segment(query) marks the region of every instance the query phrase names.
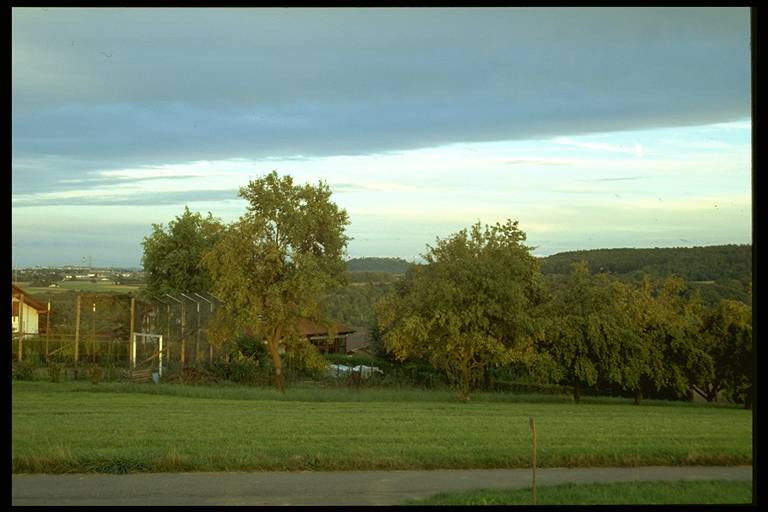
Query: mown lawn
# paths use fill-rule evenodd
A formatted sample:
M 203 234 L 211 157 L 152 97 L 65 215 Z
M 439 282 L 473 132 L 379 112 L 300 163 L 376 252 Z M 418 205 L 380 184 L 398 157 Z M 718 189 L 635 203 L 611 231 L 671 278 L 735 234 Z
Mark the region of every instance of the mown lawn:
M 271 389 L 196 387 L 166 384 L 135 385 L 14 381 L 12 385 L 12 467 L 14 472 L 84 472 L 286 470 L 335 470 L 529 467 L 531 444 L 528 417 L 536 417 L 539 467 L 708 464 L 712 465 L 747 464 L 752 462 L 752 412 L 733 407 L 662 403 L 634 406 L 628 401 L 598 401 L 571 405 L 561 397 L 540 397 L 547 402 L 535 403 L 536 397 L 521 401 L 512 395 L 485 394 L 468 403 L 457 403 L 448 392 L 328 389 L 290 390 L 282 397 Z
M 679 482 L 641 482 L 602 484 L 569 484 L 554 486 L 537 487 L 537 504 L 542 505 L 626 505 L 691 504 L 752 504 L 752 482 L 730 481 L 681 481 Z M 532 494 L 529 488 L 514 490 L 482 490 L 457 493 L 442 493 L 424 500 L 412 501 L 406 504 L 416 505 L 532 505 Z

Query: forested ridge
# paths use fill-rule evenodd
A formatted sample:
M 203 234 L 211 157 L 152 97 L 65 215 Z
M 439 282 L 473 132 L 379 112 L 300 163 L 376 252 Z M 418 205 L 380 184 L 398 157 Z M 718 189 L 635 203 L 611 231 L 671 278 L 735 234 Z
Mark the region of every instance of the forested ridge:
M 635 272 L 643 272 L 655 277 L 664 277 L 670 275 L 676 275 L 688 281 L 714 281 L 732 279 L 744 282 L 751 280 L 752 266 L 752 246 L 748 244 L 736 245 L 724 245 L 693 247 L 659 248 L 621 248 L 568 251 L 540 258 L 539 261 L 542 274 L 566 274 L 570 272 L 571 264 L 582 260 L 586 261 L 594 272 L 605 272 L 617 274 L 629 274 Z M 404 274 L 410 263 L 401 258 L 366 257 L 347 260 L 347 272 L 375 272 Z
M 633 272 L 645 272 L 657 278 L 673 274 L 690 281 L 715 281 L 725 279 L 751 279 L 752 259 L 752 245 L 721 245 L 689 248 L 630 248 L 600 249 L 562 252 L 539 259 L 542 274 L 567 274 L 572 263 L 583 260 L 587 262 L 593 271 L 601 271 L 618 274 L 627 274 Z
M 378 257 L 365 257 L 363 258 L 353 258 L 347 261 L 347 272 L 380 272 L 394 274 L 404 274 L 410 264 L 405 260 L 400 258 Z
M 751 303 L 750 291 L 752 284 L 752 245 L 725 245 L 685 248 L 630 248 L 600 249 L 563 252 L 539 259 L 541 273 L 546 276 L 567 275 L 570 271 L 571 265 L 579 261 L 586 261 L 591 271 L 595 273 L 604 272 L 616 275 L 624 280 L 639 280 L 646 274 L 654 278 L 662 278 L 674 275 L 682 278 L 694 289 L 698 291 L 704 304 L 713 305 L 722 299 L 737 300 L 746 303 Z

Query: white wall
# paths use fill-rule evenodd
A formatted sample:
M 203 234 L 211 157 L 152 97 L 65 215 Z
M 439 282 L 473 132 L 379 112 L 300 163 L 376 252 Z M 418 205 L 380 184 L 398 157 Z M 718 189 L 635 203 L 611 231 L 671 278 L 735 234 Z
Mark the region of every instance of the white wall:
M 21 304 L 19 313 L 23 324 L 24 333 L 38 333 L 38 313 L 36 309 L 29 306 L 27 303 Z M 19 317 L 12 317 L 12 332 L 19 332 Z M 17 298 L 13 298 L 13 303 L 19 302 Z

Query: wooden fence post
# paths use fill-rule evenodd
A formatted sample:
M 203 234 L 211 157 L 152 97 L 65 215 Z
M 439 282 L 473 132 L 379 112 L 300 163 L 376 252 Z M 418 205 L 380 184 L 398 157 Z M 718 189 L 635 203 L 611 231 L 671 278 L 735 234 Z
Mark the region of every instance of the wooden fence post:
M 92 327 L 91 331 L 92 351 L 92 362 L 95 363 L 96 361 L 96 332 L 95 328 L 96 320 L 96 304 L 94 301 L 92 304 Z
M 79 294 L 76 301 L 76 313 L 75 338 L 74 357 L 74 361 L 76 368 L 79 360 L 79 348 L 80 326 L 81 302 L 81 296 Z
M 536 458 L 537 451 L 536 428 L 535 421 L 534 417 L 529 417 L 529 423 L 532 433 L 532 494 L 533 504 L 537 506 L 536 483 L 536 467 L 537 463 Z
M 135 297 L 131 297 L 130 314 L 129 337 L 129 339 L 133 339 L 134 328 L 135 322 Z
M 21 362 L 23 358 L 23 348 L 24 326 L 24 294 L 20 294 L 19 305 L 19 331 L 18 346 L 17 361 Z
M 51 304 L 50 299 L 47 304 L 46 327 L 45 355 L 45 359 L 46 363 L 48 362 L 49 354 L 50 329 Z
M 171 332 L 170 325 L 171 311 L 171 307 L 170 303 L 167 304 L 166 319 L 167 341 L 168 355 L 168 363 L 170 366 L 171 358 L 171 349 L 170 351 L 171 343 Z

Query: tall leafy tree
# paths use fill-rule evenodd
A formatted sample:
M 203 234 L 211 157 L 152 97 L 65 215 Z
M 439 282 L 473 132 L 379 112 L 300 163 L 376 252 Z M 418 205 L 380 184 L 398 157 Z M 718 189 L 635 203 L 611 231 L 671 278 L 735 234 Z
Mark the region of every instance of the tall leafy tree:
M 508 220 L 505 224 L 486 225 L 484 229 L 479 222 L 437 243 L 423 256 L 427 264 L 411 267 L 403 280 L 396 285 L 396 291 L 383 299 L 376 307 L 386 349 L 401 361 L 411 357 L 427 359 L 435 367 L 445 372 L 457 387 L 460 398 L 466 400 L 486 368 L 504 365 L 523 359 L 530 350 L 530 340 L 536 328 L 530 312 L 540 299 L 537 281 L 538 263 L 524 243 L 527 235 L 517 227 L 519 223 Z
M 711 360 L 698 343 L 698 335 L 700 315 L 700 304 L 696 294 L 692 294 L 682 277 L 670 276 L 654 284 L 650 276 L 645 275 L 640 283 L 631 289 L 630 314 L 633 328 L 639 337 L 641 349 L 637 355 L 641 362 L 637 367 L 640 373 L 635 390 L 636 403 L 640 402 L 644 389 L 655 388 L 657 392 L 662 389 L 673 391 L 679 396 L 684 396 L 690 388 L 693 376 L 710 372 Z
M 752 340 L 752 312 L 751 307 L 739 301 L 722 300 L 717 307 L 708 309 L 703 316 L 700 337 L 702 347 L 713 360 L 711 371 L 700 376 L 694 383 L 694 390 L 709 401 L 715 400 L 720 391 L 727 390 L 731 400 L 743 402 L 747 408 L 751 408 L 753 400 L 754 370 L 754 356 Z
M 572 383 L 574 401 L 579 402 L 583 385 L 593 386 L 599 382 L 613 383 L 632 390 L 637 386 L 641 371 L 642 359 L 640 355 L 642 348 L 638 337 L 632 328 L 627 302 L 626 289 L 615 279 L 604 273 L 591 275 L 587 262 L 573 263 L 570 278 L 551 293 L 552 297 L 544 311 L 544 333 L 537 341 L 537 356 L 534 364 L 538 372 L 546 373 L 554 380 Z
M 664 386 L 677 392 L 678 396 L 682 396 L 685 392 L 690 400 L 692 396 L 693 383 L 703 375 L 711 374 L 713 361 L 700 342 L 700 332 L 703 307 L 699 293 L 691 289 L 685 280 L 676 276 L 669 276 L 663 280 L 655 299 L 657 310 L 656 341 L 664 356 L 665 367 Z
M 286 342 L 287 348 L 308 358 L 308 366 L 318 362 L 304 340 L 298 336 L 298 323 L 302 317 L 321 321 L 320 299 L 328 289 L 340 283 L 345 268 L 344 255 L 349 238 L 344 233 L 349 223 L 347 213 L 331 201 L 331 191 L 326 183 L 296 185 L 290 175 L 281 177 L 274 171 L 264 177 L 252 181 L 240 189 L 240 196 L 248 201 L 246 213 L 227 227 L 221 238 L 205 256 L 204 261 L 212 279 L 213 290 L 224 303 L 224 309 L 219 310 L 222 315 L 214 324 L 232 331 L 251 330 L 266 341 L 273 363 L 276 387 L 283 392 L 285 384 L 279 349 L 280 340 Z
M 211 289 L 210 275 L 202 263 L 203 254 L 213 246 L 221 234 L 223 227 L 222 223 L 209 212 L 205 218 L 199 212 L 193 212 L 185 206 L 184 212 L 166 225 L 160 224 L 152 224 L 152 234 L 144 238 L 142 243 L 144 250 L 142 262 L 146 275 L 146 292 L 150 295 L 159 295 L 178 292 L 205 292 Z

